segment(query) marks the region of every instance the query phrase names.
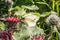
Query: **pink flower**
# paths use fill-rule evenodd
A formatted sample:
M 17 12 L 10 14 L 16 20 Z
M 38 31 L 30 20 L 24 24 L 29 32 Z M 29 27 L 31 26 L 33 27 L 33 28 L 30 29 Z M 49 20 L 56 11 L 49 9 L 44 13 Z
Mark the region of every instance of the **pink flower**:
M 35 36 L 37 37 L 33 37 L 32 40 L 44 40 L 44 37 L 42 36 Z
M 15 23 L 19 22 L 19 19 L 15 17 L 7 17 L 6 20 L 7 22 L 11 22 Z

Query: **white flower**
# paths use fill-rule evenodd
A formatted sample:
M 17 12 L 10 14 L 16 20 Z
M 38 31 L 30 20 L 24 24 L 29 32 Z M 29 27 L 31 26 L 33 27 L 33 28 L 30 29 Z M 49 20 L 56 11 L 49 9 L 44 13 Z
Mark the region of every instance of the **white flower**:
M 30 27 L 35 26 L 37 21 L 38 21 L 39 17 L 35 15 L 31 14 L 28 14 L 22 17 L 26 19 L 24 20 L 26 24 Z
M 7 2 L 13 4 L 13 0 L 4 0 Z
M 60 19 L 57 14 L 56 12 L 51 12 L 51 15 L 48 17 L 47 18 L 45 22 L 49 25 L 57 25 L 58 24 Z

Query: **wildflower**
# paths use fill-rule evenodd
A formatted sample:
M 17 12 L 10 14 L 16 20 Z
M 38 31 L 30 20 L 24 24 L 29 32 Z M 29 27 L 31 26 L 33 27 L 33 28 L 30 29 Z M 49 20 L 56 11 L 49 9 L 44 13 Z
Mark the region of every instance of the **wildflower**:
M 12 40 L 12 33 L 7 31 L 1 30 L 3 31 L 0 31 L 1 36 L 0 34 L 0 40 Z
M 7 17 L 6 20 L 7 22 L 11 22 L 15 23 L 19 22 L 19 19 L 16 17 Z
M 11 4 L 13 4 L 13 0 L 7 0 L 5 1 Z
M 59 18 L 56 12 L 51 12 L 49 18 L 48 16 L 45 22 L 49 25 L 57 25 L 58 24 L 60 19 Z
M 44 40 L 44 37 L 40 36 L 35 36 L 37 37 L 33 37 L 32 40 Z

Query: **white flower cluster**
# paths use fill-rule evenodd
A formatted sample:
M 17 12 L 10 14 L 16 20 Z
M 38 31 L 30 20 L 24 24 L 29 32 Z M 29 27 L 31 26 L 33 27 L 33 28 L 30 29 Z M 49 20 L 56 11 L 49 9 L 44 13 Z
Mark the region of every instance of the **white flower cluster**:
M 56 12 L 51 12 L 49 18 L 48 16 L 45 22 L 49 25 L 56 25 L 60 22 L 60 18 L 58 16 Z
M 48 26 L 52 26 L 55 25 L 56 26 L 55 31 L 57 27 L 58 32 L 60 32 L 60 19 L 58 15 L 57 14 L 59 13 L 53 12 L 50 13 L 52 14 L 48 17 L 47 18 L 45 21 Z

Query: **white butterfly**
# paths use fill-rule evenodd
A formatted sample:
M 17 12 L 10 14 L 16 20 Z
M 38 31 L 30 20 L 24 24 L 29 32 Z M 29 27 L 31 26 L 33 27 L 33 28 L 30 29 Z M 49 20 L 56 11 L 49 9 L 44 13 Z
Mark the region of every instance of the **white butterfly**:
M 37 21 L 38 21 L 39 17 L 35 15 L 31 14 L 26 14 L 28 15 L 22 16 L 26 19 L 24 20 L 26 24 L 30 27 L 35 26 Z

